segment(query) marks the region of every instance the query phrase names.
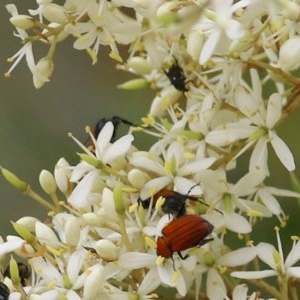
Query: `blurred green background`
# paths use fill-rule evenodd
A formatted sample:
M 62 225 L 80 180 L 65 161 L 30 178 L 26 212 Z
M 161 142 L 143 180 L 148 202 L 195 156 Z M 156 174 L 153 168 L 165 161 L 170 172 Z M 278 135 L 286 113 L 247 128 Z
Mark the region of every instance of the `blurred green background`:
M 60 157 L 65 157 L 69 162 L 74 163 L 78 160 L 75 153 L 80 150 L 73 141 L 67 137 L 67 133 L 71 132 L 82 141 L 86 140 L 87 136 L 84 130 L 86 125 L 94 125 L 97 120 L 103 117 L 110 117 L 117 115 L 129 120 L 134 123 L 139 123 L 141 117 L 147 114 L 153 95 L 151 91 L 144 90 L 132 92 L 117 89 L 116 85 L 134 77 L 129 74 L 115 69 L 116 63 L 108 57 L 108 49 L 102 47 L 97 65 L 92 66 L 90 58 L 85 51 L 77 51 L 72 48 L 72 41 L 69 39 L 58 47 L 55 57 L 55 70 L 50 82 L 39 90 L 33 88 L 32 77 L 25 61 L 21 62 L 14 71 L 11 78 L 0 77 L 0 163 L 3 167 L 7 168 L 29 183 L 37 192 L 41 191 L 38 184 L 39 172 L 43 169 L 47 169 L 52 172 L 55 164 Z M 0 198 L 1 204 L 0 235 L 4 236 L 14 232 L 9 220 L 15 220 L 26 215 L 36 216 L 42 219 L 46 217 L 44 211 L 29 198 L 21 194 L 11 186 L 0 175 Z M 0 7 L 0 15 L 2 22 L 2 28 L 0 32 L 0 62 L 1 74 L 5 73 L 11 65 L 5 61 L 12 55 L 21 47 L 20 40 L 13 36 L 14 27 L 9 23 L 9 15 L 4 6 L 12 1 L 3 0 Z M 286 141 L 293 153 L 298 165 L 300 157 L 300 141 L 298 129 L 300 122 L 300 111 L 297 111 L 278 131 L 279 135 Z M 289 234 L 300 235 L 300 212 L 298 204 L 293 199 L 280 199 L 285 211 L 293 216 L 287 227 L 282 232 L 286 246 L 290 248 Z M 272 177 L 268 180 L 268 184 L 286 188 L 290 187 L 288 174 L 271 150 L 270 155 Z M 279 222 L 274 218 L 266 222 L 261 222 L 261 229 L 256 237 L 256 241 L 274 239 L 273 228 Z M 20 13 L 27 13 L 27 9 L 36 7 L 36 1 L 15 0 Z M 247 160 L 241 162 L 241 168 L 231 175 L 234 182 L 247 171 Z M 137 146 L 146 148 L 148 137 L 144 140 L 137 134 Z M 46 47 L 39 47 L 36 57 L 36 61 L 46 53 Z M 295 174 L 300 175 L 299 170 Z
M 51 81 L 38 90 L 34 88 L 31 74 L 24 59 L 13 72 L 11 78 L 5 78 L 4 74 L 9 68 L 11 64 L 6 61 L 10 57 L 22 47 L 19 39 L 13 36 L 14 27 L 9 23 L 9 15 L 4 6 L 12 1 L 1 1 L 0 14 L 2 25 L 0 32 L 0 69 L 0 142 L 0 165 L 12 171 L 28 183 L 39 192 L 41 191 L 38 182 L 38 177 L 41 170 L 46 169 L 53 172 L 55 164 L 60 157 L 65 157 L 69 162 L 77 163 L 77 157 L 75 153 L 79 151 L 79 147 L 68 137 L 66 133 L 71 132 L 84 143 L 88 139 L 84 129 L 86 125 L 92 126 L 101 118 L 117 115 L 138 124 L 142 116 L 146 114 L 150 106 L 152 95 L 151 91 L 143 90 L 135 92 L 117 89 L 117 85 L 134 77 L 124 71 L 116 71 L 116 62 L 108 57 L 108 48 L 101 48 L 98 64 L 92 66 L 91 60 L 85 51 L 73 50 L 71 38 L 59 45 L 55 57 L 55 68 Z M 0 198 L 1 204 L 0 233 L 3 237 L 7 234 L 14 232 L 9 220 L 16 220 L 25 215 L 39 216 L 44 219 L 45 215 L 43 210 L 29 198 L 21 194 L 11 186 L 0 175 Z M 28 8 L 36 8 L 36 1 L 14 1 L 20 13 L 26 14 Z M 46 54 L 47 47 L 42 45 L 34 52 L 36 61 Z M 142 146 L 138 133 L 136 137 L 138 143 Z

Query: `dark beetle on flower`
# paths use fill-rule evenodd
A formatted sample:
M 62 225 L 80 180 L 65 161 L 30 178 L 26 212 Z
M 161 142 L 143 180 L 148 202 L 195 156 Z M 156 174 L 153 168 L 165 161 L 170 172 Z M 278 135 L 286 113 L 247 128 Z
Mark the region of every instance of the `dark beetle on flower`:
M 166 258 L 173 258 L 173 253 L 177 252 L 180 258 L 184 260 L 189 256 L 187 255 L 183 256 L 181 252 L 190 248 L 199 247 L 214 239 L 210 238 L 206 238 L 212 231 L 214 227 L 205 219 L 198 215 L 183 215 L 178 218 L 173 220 L 162 229 L 162 236 L 157 237 L 157 255 Z
M 112 118 L 103 118 L 97 121 L 97 122 L 92 131 L 93 136 L 94 136 L 96 140 L 98 136 L 104 127 L 107 122 L 112 122 L 114 129 L 113 128 L 113 133 L 111 138 L 111 142 L 115 142 L 114 141 L 116 134 L 118 128 L 121 123 L 131 126 L 135 126 L 134 124 L 127 120 L 117 116 L 113 116 Z M 90 137 L 86 143 L 87 144 L 88 144 L 90 149 L 92 150 L 96 150 L 93 148 L 95 147 L 93 142 L 92 141 Z
M 21 262 L 19 262 L 17 263 L 18 267 L 19 275 L 22 287 L 27 285 L 27 281 L 29 280 L 31 275 L 31 271 L 29 267 L 23 263 Z M 5 270 L 4 275 L 10 278 L 11 278 L 9 265 Z
M 97 138 L 99 134 L 107 122 L 112 122 L 114 129 L 112 137 L 112 141 L 114 140 L 118 126 L 122 123 L 130 126 L 134 126 L 134 124 L 127 120 L 117 116 L 113 116 L 113 117 L 108 119 L 104 118 L 100 119 L 96 124 L 93 131 L 93 135 Z
M 173 86 L 178 90 L 183 92 L 187 92 L 188 90 L 186 86 L 186 85 L 188 82 L 186 79 L 186 77 L 182 68 L 179 64 L 176 58 L 174 57 L 175 62 L 172 65 L 167 71 L 165 70 L 163 70 L 165 74 L 168 78 Z
M 8 300 L 9 298 L 10 292 L 7 286 L 2 282 L 0 282 L 0 300 Z
M 194 196 L 190 196 L 189 194 L 195 186 L 199 185 L 197 184 L 192 186 L 189 190 L 187 194 L 182 194 L 173 190 L 165 188 L 162 189 L 154 195 L 152 201 L 154 207 L 157 201 L 160 197 L 166 198 L 165 199 L 165 201 L 161 207 L 163 212 L 167 214 L 171 214 L 175 217 L 177 218 L 178 217 L 186 214 L 186 203 L 188 199 L 191 203 L 191 201 L 195 203 L 196 201 L 201 203 L 206 206 L 208 206 L 209 205 L 199 199 L 199 197 Z M 139 197 L 138 202 L 138 203 L 142 205 L 145 210 L 149 208 L 151 202 L 151 198 L 146 199 L 142 201 Z M 216 209 L 215 210 L 222 214 L 223 213 Z
M 199 201 L 198 197 L 189 196 L 189 194 L 184 195 L 170 189 L 165 188 L 156 193 L 153 197 L 153 205 L 154 207 L 157 201 L 160 197 L 164 197 L 165 201 L 163 205 L 162 206 L 162 211 L 165 213 L 175 215 L 173 216 L 178 217 L 185 214 L 186 212 L 186 202 L 188 199 L 194 201 Z M 143 200 L 139 199 L 138 201 L 145 209 L 149 208 L 151 200 L 151 198 L 150 198 Z

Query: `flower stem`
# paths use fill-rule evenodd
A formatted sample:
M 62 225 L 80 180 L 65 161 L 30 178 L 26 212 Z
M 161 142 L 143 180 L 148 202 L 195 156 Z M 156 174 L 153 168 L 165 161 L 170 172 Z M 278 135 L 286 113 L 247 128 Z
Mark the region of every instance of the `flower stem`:
M 24 193 L 32 198 L 40 204 L 47 210 L 54 211 L 56 212 L 57 211 L 56 207 L 47 202 L 47 201 L 36 193 L 28 186 L 27 190 Z
M 281 279 L 280 282 L 281 298 L 282 299 L 288 299 L 288 276 L 286 275 L 282 275 L 280 279 Z
M 270 285 L 266 282 L 260 279 L 256 279 L 254 280 L 250 280 L 250 282 L 254 284 L 260 288 L 263 289 L 271 295 L 278 300 L 285 300 L 289 298 L 282 298 L 282 294 L 273 286 Z
M 290 115 L 296 111 L 296 110 L 300 105 L 300 88 L 298 83 L 298 87 L 294 90 L 292 97 L 291 95 L 291 100 L 287 103 L 283 110 L 282 115 L 279 121 L 276 125 L 280 124 L 287 119 Z
M 298 298 L 296 286 L 296 282 L 293 282 L 293 280 L 289 280 L 289 289 L 291 297 L 291 300 L 298 300 Z
M 125 219 L 124 215 L 119 215 L 120 234 L 121 234 L 123 242 L 128 252 L 129 251 L 133 251 L 132 245 L 131 244 L 126 230 L 126 226 Z
M 255 60 L 250 58 L 247 62 L 250 66 L 252 65 L 261 69 L 268 70 L 272 72 L 276 75 L 280 77 L 285 81 L 293 85 L 298 86 L 300 85 L 300 80 L 293 76 L 287 73 L 282 71 L 281 69 L 274 67 L 267 63 L 261 61 Z

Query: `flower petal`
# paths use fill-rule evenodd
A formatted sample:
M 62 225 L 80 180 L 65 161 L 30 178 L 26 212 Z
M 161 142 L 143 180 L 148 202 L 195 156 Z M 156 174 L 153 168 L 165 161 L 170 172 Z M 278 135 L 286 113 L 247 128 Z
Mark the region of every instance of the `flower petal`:
M 251 190 L 263 182 L 264 178 L 266 177 L 265 172 L 265 170 L 259 170 L 251 171 L 242 177 L 233 187 L 231 191 L 232 193 L 240 196 L 249 194 L 249 190 Z
M 105 151 L 104 155 L 103 153 L 103 162 L 107 164 L 108 164 L 119 157 L 124 156 L 127 151 L 128 151 L 130 147 L 132 142 L 134 139 L 133 135 L 129 134 L 124 136 L 119 139 L 109 147 L 108 151 Z
M 252 231 L 252 228 L 250 224 L 244 217 L 240 215 L 235 213 L 231 213 L 224 216 L 225 220 L 225 226 L 231 231 L 243 234 L 248 233 Z
M 232 271 L 231 276 L 243 279 L 256 279 L 265 278 L 278 275 L 277 274 L 277 272 L 273 270 L 265 270 L 261 271 L 239 271 L 233 272 Z
M 288 274 L 292 277 L 300 278 L 300 267 L 291 267 L 290 269 L 289 267 Z
M 276 269 L 276 265 L 274 259 L 273 253 L 278 250 L 276 250 L 273 245 L 266 243 L 262 242 L 257 245 L 257 252 L 260 259 L 267 264 L 273 269 L 275 270 Z
M 224 297 L 226 294 L 226 288 L 222 278 L 216 270 L 217 269 L 211 268 L 210 268 L 207 275 L 207 295 L 209 299 L 224 299 Z
M 146 253 L 132 252 L 128 252 L 119 256 L 118 262 L 119 266 L 125 269 L 131 270 L 138 269 L 155 265 L 156 257 L 155 255 L 148 254 Z
M 246 265 L 248 263 L 252 260 L 253 260 L 257 253 L 256 248 L 254 247 L 246 247 L 233 251 L 232 251 L 220 257 L 218 261 L 219 264 L 222 265 L 229 267 L 234 267 L 242 265 Z
M 294 265 L 298 260 L 299 262 L 300 256 L 300 241 L 298 241 L 295 246 L 293 246 L 292 250 L 291 250 L 286 259 L 285 262 L 286 267 L 289 268 L 289 267 Z
M 251 171 L 256 170 L 262 170 L 268 174 L 265 175 L 269 175 L 267 160 L 268 162 L 268 160 L 267 139 L 265 137 L 261 137 L 257 142 L 251 155 L 249 166 L 249 170 Z
M 68 197 L 68 202 L 75 208 L 81 208 L 85 207 L 89 205 L 88 196 L 92 189 L 95 181 L 98 175 L 99 171 L 95 169 L 87 174 L 79 183 L 72 192 L 69 198 Z
M 272 129 L 278 121 L 280 118 L 282 114 L 282 100 L 280 94 L 276 93 L 274 93 L 270 96 L 267 108 L 266 120 L 266 124 L 269 129 Z
M 280 138 L 277 135 L 274 131 L 270 131 L 269 134 L 270 141 L 273 148 L 277 156 L 281 162 L 288 171 L 292 171 L 295 170 L 295 163 L 294 158 L 290 150 L 284 141 Z
M 209 144 L 216 146 L 227 146 L 239 140 L 248 138 L 255 132 L 256 128 L 248 125 L 245 125 L 237 123 L 235 124 L 227 124 L 228 128 L 224 129 L 217 129 L 210 132 L 205 136 L 205 141 Z

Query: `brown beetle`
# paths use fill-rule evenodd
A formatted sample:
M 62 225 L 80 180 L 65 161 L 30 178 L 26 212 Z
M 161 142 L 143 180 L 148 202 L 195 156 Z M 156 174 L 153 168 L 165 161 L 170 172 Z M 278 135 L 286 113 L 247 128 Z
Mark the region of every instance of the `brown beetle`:
M 181 252 L 190 248 L 199 247 L 214 239 L 211 238 L 207 239 L 206 238 L 212 231 L 214 227 L 205 219 L 198 215 L 183 215 L 178 218 L 173 220 L 162 229 L 162 236 L 157 238 L 157 255 L 166 258 L 172 258 L 174 252 L 177 252 L 181 259 L 186 259 L 188 255 L 183 256 Z

